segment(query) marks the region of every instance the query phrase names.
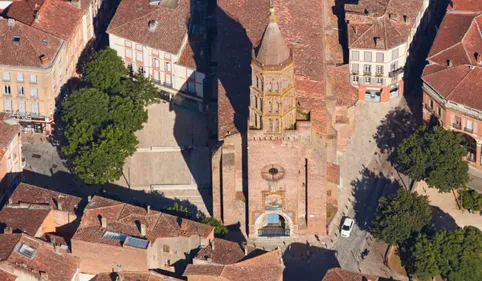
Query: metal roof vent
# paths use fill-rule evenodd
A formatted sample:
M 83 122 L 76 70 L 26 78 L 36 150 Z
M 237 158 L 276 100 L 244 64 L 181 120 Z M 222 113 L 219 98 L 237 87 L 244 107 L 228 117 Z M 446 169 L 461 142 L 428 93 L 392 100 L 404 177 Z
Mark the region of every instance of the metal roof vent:
M 148 28 L 149 32 L 154 32 L 156 29 L 158 25 L 158 21 L 154 20 L 150 20 L 148 23 Z

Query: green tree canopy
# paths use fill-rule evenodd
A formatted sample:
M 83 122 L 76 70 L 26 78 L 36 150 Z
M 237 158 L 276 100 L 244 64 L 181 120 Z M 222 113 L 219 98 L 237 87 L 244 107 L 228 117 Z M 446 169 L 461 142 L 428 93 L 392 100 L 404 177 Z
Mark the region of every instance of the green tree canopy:
M 121 77 L 126 76 L 128 72 L 121 58 L 118 56 L 116 51 L 110 48 L 105 49 L 97 52 L 93 55 L 91 59 L 87 64 L 84 71 L 83 76 L 86 81 L 90 83 L 93 87 L 98 89 L 104 91 L 115 85 L 120 82 Z
M 459 191 L 459 198 L 461 202 L 463 208 L 466 209 L 470 210 L 479 211 L 482 209 L 482 195 L 480 194 L 476 191 L 472 189 L 464 189 Z
M 393 158 L 396 166 L 400 171 L 407 174 L 413 179 L 418 181 L 425 180 L 430 187 L 435 187 L 444 192 L 459 188 L 465 184 L 468 180 L 468 164 L 461 158 L 466 155 L 466 150 L 461 144 L 461 137 L 450 131 L 437 126 L 431 127 L 422 126 L 413 134 L 409 138 L 405 139 L 395 153 Z
M 425 226 L 431 224 L 431 209 L 426 196 L 422 196 L 400 188 L 395 196 L 381 197 L 377 208 L 376 215 L 371 225 L 370 232 L 375 238 L 383 240 L 390 244 L 394 244 L 399 241 L 406 240 L 414 232 L 419 232 Z
M 208 224 L 214 227 L 215 228 L 214 233 L 221 236 L 225 235 L 229 232 L 226 226 L 220 221 L 212 217 L 209 217 L 204 214 L 205 213 L 199 212 L 198 219 L 201 223 Z
M 471 226 L 462 228 L 458 228 L 454 230 L 445 230 L 437 233 L 431 237 L 424 235 L 418 235 L 414 246 L 411 253 L 415 271 L 420 280 L 431 280 L 431 277 L 440 274 L 449 281 L 477 281 L 482 280 L 482 232 L 478 229 Z

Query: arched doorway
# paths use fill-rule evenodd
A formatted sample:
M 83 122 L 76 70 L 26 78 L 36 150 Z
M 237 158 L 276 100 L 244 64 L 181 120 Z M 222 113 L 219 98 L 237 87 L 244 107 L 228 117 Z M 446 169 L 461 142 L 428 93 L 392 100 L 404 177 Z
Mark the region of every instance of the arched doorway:
M 475 163 L 477 158 L 476 155 L 477 148 L 476 145 L 476 140 L 470 136 L 466 134 L 462 133 L 458 133 L 462 138 L 462 144 L 466 149 L 467 151 L 466 160 L 471 162 Z
M 255 223 L 258 238 L 259 237 L 290 237 L 292 229 L 292 224 L 291 219 L 283 214 L 279 213 L 265 213 L 258 218 Z

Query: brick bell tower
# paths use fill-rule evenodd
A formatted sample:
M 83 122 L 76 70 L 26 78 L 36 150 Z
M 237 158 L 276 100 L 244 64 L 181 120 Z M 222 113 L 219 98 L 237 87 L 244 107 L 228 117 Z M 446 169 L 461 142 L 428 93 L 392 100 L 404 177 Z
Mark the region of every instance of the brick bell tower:
M 297 100 L 295 87 L 294 64 L 293 52 L 286 44 L 276 20 L 273 7 L 271 8 L 269 19 L 260 44 L 252 50 L 252 84 L 250 90 L 250 116 L 247 142 L 248 208 L 248 234 L 249 238 L 268 237 L 294 237 L 300 234 L 313 233 L 324 235 L 326 219 L 326 188 L 323 178 L 323 170 L 316 167 L 324 167 L 323 159 L 311 143 L 311 122 L 307 119 L 297 120 Z

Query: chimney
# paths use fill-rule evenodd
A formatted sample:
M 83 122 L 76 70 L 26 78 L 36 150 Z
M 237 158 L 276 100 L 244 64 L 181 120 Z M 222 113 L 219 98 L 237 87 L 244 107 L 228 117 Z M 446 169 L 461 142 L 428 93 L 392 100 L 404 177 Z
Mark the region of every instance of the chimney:
M 482 64 L 482 56 L 477 52 L 475 52 L 474 56 L 477 64 L 480 64 L 478 65 Z
M 211 246 L 213 252 L 215 250 L 215 246 L 214 239 L 211 241 Z
M 42 64 L 44 66 L 49 64 L 49 62 L 48 58 L 44 55 L 40 55 L 40 57 L 39 57 Z
M 146 225 L 143 223 L 141 223 L 139 224 L 140 228 L 140 232 L 142 236 L 146 236 Z
M 88 197 L 88 201 L 89 203 L 92 199 L 92 196 L 90 194 Z
M 49 278 L 47 273 L 45 272 L 40 272 L 40 281 L 49 281 Z
M 13 233 L 13 229 L 11 227 L 7 226 L 4 228 L 4 234 L 12 234 Z
M 55 252 L 59 254 L 60 252 L 60 250 L 61 246 L 57 244 L 54 244 L 54 248 Z
M 62 203 L 61 202 L 57 200 L 57 208 L 58 210 L 62 210 Z
M 383 42 L 380 37 L 374 37 L 375 46 L 378 47 L 383 47 L 384 43 L 383 45 Z
M 207 258 L 208 265 L 209 264 L 213 263 L 212 262 L 212 258 Z
M 101 227 L 106 228 L 107 226 L 107 219 L 105 217 L 101 217 Z
M 409 17 L 407 15 L 403 15 L 404 23 L 408 24 L 409 22 Z
M 248 254 L 248 247 L 246 243 L 245 242 L 243 246 L 244 248 L 244 253 L 246 257 Z
M 150 20 L 148 23 L 148 30 L 149 32 L 153 32 L 157 29 L 158 23 L 158 22 L 154 20 Z
M 35 21 L 37 24 L 40 20 L 41 14 L 40 16 L 40 12 L 41 11 L 37 10 L 35 12 Z
M 148 204 L 146 208 L 147 214 L 150 214 L 151 206 L 149 205 Z
M 73 6 L 75 6 L 79 8 L 81 7 L 81 1 L 79 0 L 72 0 L 70 1 Z

